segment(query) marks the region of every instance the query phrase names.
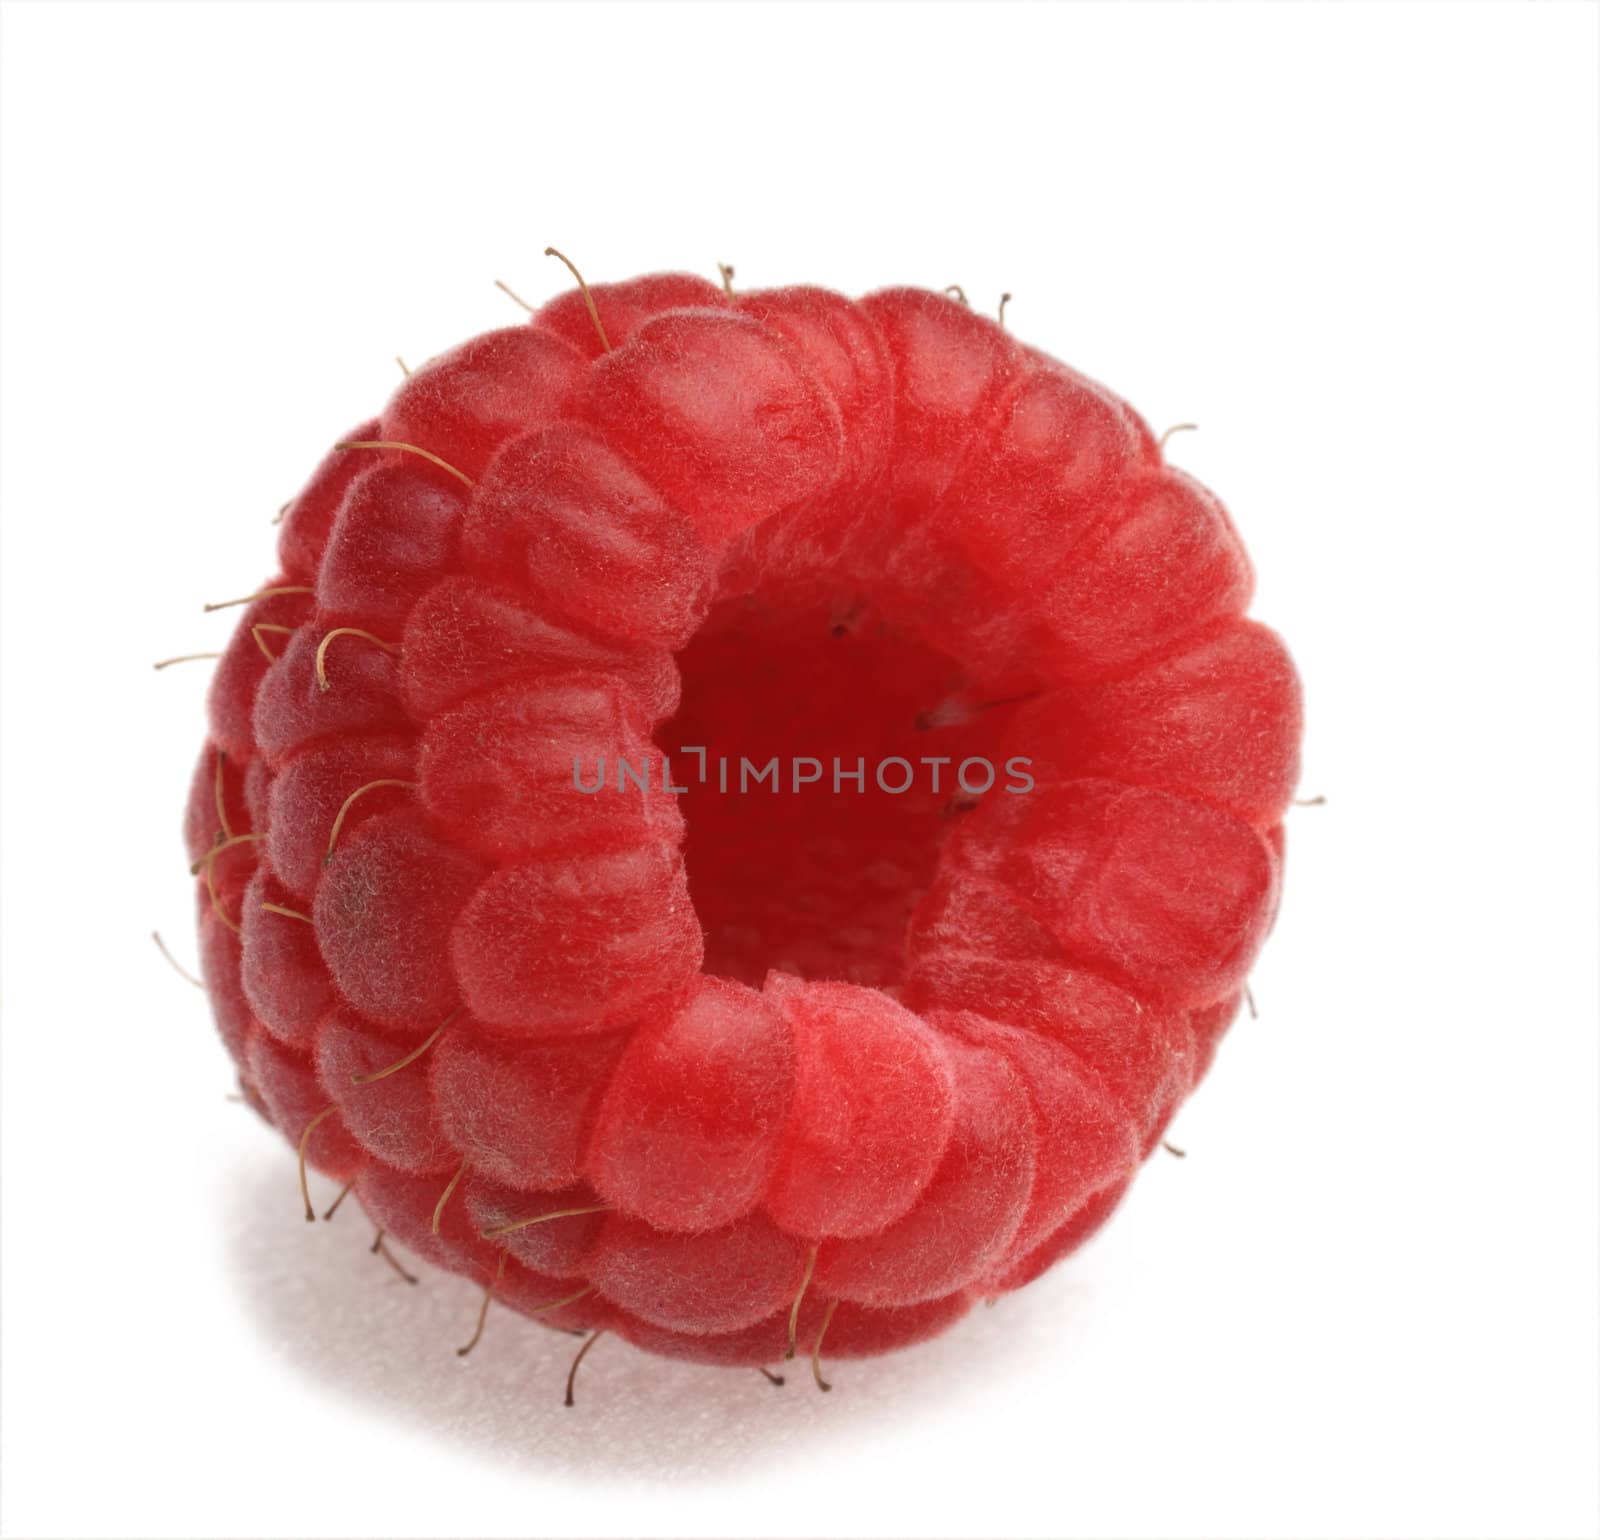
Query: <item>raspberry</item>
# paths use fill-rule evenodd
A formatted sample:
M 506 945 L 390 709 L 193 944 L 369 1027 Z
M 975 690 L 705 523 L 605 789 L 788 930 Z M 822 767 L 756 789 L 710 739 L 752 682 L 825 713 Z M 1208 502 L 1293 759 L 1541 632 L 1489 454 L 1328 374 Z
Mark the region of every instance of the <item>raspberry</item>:
M 650 1352 L 723 1366 L 765 1366 L 794 1351 L 868 1357 L 921 1341 L 1068 1255 L 1104 1222 L 1214 1056 L 1279 903 L 1285 813 L 1299 768 L 1300 690 L 1282 642 L 1244 614 L 1253 580 L 1233 523 L 1212 494 L 1165 465 L 1159 443 L 1126 404 L 945 295 L 893 288 L 854 302 L 816 287 L 738 294 L 680 274 L 568 291 L 520 325 L 476 337 L 411 374 L 382 413 L 338 442 L 284 514 L 275 574 L 248 601 L 210 692 L 210 736 L 190 788 L 183 838 L 198 879 L 203 980 L 246 1096 L 316 1170 L 347 1186 L 386 1236 L 546 1326 L 618 1335 Z M 995 784 L 1000 766 L 1025 766 L 1027 786 Z

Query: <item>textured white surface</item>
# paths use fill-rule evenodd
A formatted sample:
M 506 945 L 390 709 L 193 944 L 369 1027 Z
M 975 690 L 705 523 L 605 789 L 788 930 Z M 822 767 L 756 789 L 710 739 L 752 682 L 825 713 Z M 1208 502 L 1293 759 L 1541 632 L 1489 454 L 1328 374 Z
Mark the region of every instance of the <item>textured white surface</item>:
M 4 1482 L 0 1519 L 8 1536 L 892 1535 L 1583 1535 L 1596 1525 L 1595 10 L 1582 6 L 658 8 L 16 5 L 4 12 Z M 236 1105 L 199 996 L 160 964 L 148 928 L 195 956 L 176 825 L 200 727 L 205 665 L 149 672 L 154 657 L 221 644 L 233 621 L 199 605 L 245 592 L 268 570 L 272 515 L 328 441 L 382 399 L 409 361 L 520 314 L 489 285 L 497 274 L 537 301 L 562 285 L 550 241 L 598 277 L 732 260 L 742 282 L 962 283 L 980 306 L 1012 289 L 1011 325 L 1126 393 L 1157 425 L 1197 420 L 1171 456 L 1223 493 L 1261 569 L 1257 614 L 1284 628 L 1307 679 L 1307 791 L 1330 801 L 1292 816 L 1287 908 L 1253 984 L 1263 1017 L 1237 1025 L 1210 1080 L 1114 1225 L 1072 1265 L 922 1351 L 835 1368 L 835 1393 L 651 1361 L 603 1341 L 584 1364 L 576 1410 L 559 1404 L 571 1344 L 500 1311 L 465 1365 L 476 1292 L 433 1274 L 412 1290 L 364 1251 L 371 1232 L 351 1205 L 329 1226 L 299 1220 L 292 1154 Z

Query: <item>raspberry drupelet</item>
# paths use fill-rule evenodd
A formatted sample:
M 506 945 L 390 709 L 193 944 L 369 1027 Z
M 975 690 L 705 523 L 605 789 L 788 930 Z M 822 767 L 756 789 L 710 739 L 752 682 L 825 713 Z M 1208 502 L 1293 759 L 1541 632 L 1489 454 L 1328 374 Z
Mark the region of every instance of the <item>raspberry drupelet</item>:
M 1252 572 L 1222 504 L 1177 470 L 1130 407 L 951 297 L 903 287 L 852 300 L 809 286 L 737 294 L 690 276 L 661 275 L 564 293 L 522 324 L 481 335 L 414 371 L 382 412 L 338 441 L 283 517 L 277 561 L 220 659 L 184 830 L 197 875 L 204 982 L 247 1100 L 398 1243 L 548 1327 L 613 1333 L 654 1354 L 747 1369 L 802 1354 L 873 1356 L 947 1330 L 974 1302 L 1024 1286 L 1103 1224 L 1218 1048 L 1275 912 L 1301 729 L 1298 681 L 1278 636 L 1246 616 Z M 934 767 L 901 793 L 874 781 L 725 791 L 714 767 L 807 758 Z M 665 757 L 672 780 L 628 793 L 579 791 L 574 768 Z M 1030 788 L 969 794 L 957 766 L 1027 762 Z

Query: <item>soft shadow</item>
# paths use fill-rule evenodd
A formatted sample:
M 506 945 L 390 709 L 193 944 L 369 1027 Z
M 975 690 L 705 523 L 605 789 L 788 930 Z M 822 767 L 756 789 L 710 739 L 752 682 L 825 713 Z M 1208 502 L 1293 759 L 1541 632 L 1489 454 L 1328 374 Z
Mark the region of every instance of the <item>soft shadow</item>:
M 228 1186 L 229 1259 L 257 1327 L 287 1361 L 344 1396 L 400 1421 L 420 1425 L 518 1468 L 678 1482 L 750 1467 L 819 1440 L 852 1438 L 890 1418 L 902 1428 L 936 1406 L 1024 1375 L 1046 1336 L 1057 1339 L 1084 1285 L 1052 1276 L 991 1310 L 980 1306 L 943 1338 L 884 1358 L 829 1363 L 832 1394 L 818 1393 L 805 1360 L 786 1364 L 787 1386 L 775 1389 L 754 1371 L 705 1368 L 653 1357 L 605 1336 L 582 1363 L 575 1409 L 563 1406 L 564 1382 L 578 1339 L 544 1329 L 506 1309 L 491 1309 L 485 1337 L 466 1360 L 455 1351 L 471 1334 L 482 1292 L 398 1253 L 422 1282 L 410 1287 L 368 1249 L 374 1229 L 351 1197 L 329 1223 L 305 1224 L 300 1215 L 291 1160 L 269 1157 L 250 1162 Z M 326 1205 L 334 1193 L 324 1181 L 312 1195 Z

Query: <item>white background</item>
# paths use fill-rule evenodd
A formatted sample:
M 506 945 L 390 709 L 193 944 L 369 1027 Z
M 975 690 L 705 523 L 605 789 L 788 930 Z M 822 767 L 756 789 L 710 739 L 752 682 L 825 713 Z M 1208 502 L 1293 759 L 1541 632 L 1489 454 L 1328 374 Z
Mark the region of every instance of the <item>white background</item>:
M 4 1524 L 7 1535 L 1561 1535 L 1593 1533 L 1596 1517 L 1596 10 L 1588 5 L 660 7 L 29 4 L 4 12 Z M 208 665 L 150 672 L 158 656 L 221 645 L 234 619 L 199 607 L 247 591 L 271 569 L 272 516 L 331 437 L 370 412 L 412 363 L 477 330 L 518 320 L 494 276 L 538 301 L 563 284 L 545 244 L 563 245 L 594 279 L 733 261 L 741 283 L 962 284 L 981 307 L 1012 290 L 1011 327 L 1124 392 L 1157 426 L 1196 420 L 1171 455 L 1223 493 L 1259 564 L 1258 614 L 1286 632 L 1308 686 L 1305 792 L 1329 801 L 1292 816 L 1287 906 L 1253 982 L 1262 1019 L 1239 1023 L 1205 1087 L 1113 1226 L 1068 1266 L 924 1350 L 837 1368 L 835 1394 L 651 1360 L 605 1340 L 585 1364 L 576 1411 L 559 1405 L 568 1344 L 501 1314 L 464 1365 L 476 1291 L 437 1274 L 410 1290 L 368 1254 L 358 1212 L 310 1228 L 299 1219 L 292 1153 L 235 1104 L 202 999 L 159 961 L 150 928 L 195 958 L 178 826 Z

